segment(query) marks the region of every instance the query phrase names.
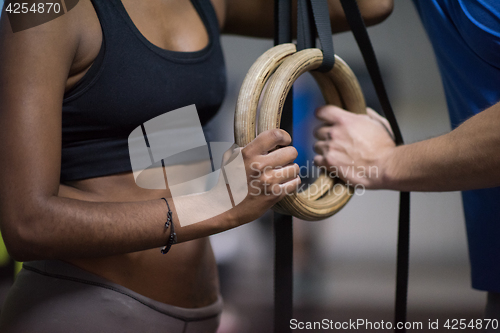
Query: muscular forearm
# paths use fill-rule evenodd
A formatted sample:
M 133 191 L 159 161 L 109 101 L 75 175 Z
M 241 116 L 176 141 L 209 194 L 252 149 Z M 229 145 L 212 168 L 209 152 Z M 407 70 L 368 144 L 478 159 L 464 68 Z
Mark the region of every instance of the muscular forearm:
M 447 191 L 464 190 L 500 186 L 500 102 L 488 109 L 469 119 L 450 133 L 428 140 L 395 148 L 389 158 L 383 164 L 383 186 L 390 189 L 414 191 Z

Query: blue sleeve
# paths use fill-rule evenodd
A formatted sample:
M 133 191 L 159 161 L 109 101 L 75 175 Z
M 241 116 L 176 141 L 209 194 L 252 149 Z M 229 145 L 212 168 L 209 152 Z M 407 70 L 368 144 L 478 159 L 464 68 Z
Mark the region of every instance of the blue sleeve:
M 464 0 L 450 2 L 450 11 L 453 20 L 462 37 L 472 50 L 476 53 L 479 58 L 493 66 L 500 69 L 500 1 L 482 0 L 476 0 L 472 1 Z

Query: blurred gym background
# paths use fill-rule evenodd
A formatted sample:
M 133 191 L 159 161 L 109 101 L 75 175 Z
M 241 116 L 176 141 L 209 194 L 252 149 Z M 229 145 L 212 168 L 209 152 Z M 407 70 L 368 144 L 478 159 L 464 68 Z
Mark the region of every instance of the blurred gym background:
M 336 321 L 363 319 L 374 321 L 391 321 L 393 313 L 397 227 L 398 193 L 387 191 L 372 191 L 353 198 L 343 210 L 333 217 L 321 222 L 294 221 L 295 316 L 298 320 L 311 321 L 327 318 Z M 454 193 L 413 193 L 411 213 L 411 258 L 408 303 L 408 320 L 422 321 L 425 326 L 428 320 L 464 319 L 480 318 L 485 302 L 485 293 L 470 289 L 468 256 L 460 194 Z M 393 14 L 383 23 L 369 30 L 404 138 L 409 143 L 439 135 L 450 130 L 443 91 L 433 52 L 411 1 L 396 1 Z M 212 241 L 219 264 L 223 296 L 227 305 L 220 333 L 239 332 L 271 332 L 273 313 L 273 256 L 272 213 L 257 221 L 212 237 Z M 208 126 L 207 135 L 210 141 L 233 141 L 233 115 L 239 88 L 247 71 L 256 58 L 272 46 L 273 41 L 229 36 L 223 36 L 228 74 L 227 97 L 220 113 Z M 303 77 L 296 85 L 295 143 L 304 151 L 299 158 L 301 162 L 311 161 L 313 139 L 310 131 L 317 123 L 311 113 L 321 100 L 318 88 L 310 77 Z M 355 71 L 363 87 L 369 105 L 377 109 L 376 98 L 360 54 L 351 33 L 334 35 L 334 49 Z M 5 251 L 0 245 L 0 263 L 5 282 L 0 285 L 0 298 L 11 279 L 12 265 L 5 255 Z

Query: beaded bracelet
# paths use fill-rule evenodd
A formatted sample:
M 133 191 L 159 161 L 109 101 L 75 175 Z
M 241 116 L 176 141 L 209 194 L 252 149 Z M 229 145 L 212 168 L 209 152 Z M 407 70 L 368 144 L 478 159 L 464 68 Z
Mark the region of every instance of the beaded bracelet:
M 165 223 L 165 227 L 167 230 L 170 226 L 170 236 L 169 236 L 167 244 L 161 249 L 161 253 L 164 254 L 168 253 L 172 245 L 177 243 L 177 236 L 174 230 L 174 225 L 172 216 L 172 212 L 169 206 L 168 202 L 164 197 L 160 199 L 164 200 L 168 207 L 167 220 Z

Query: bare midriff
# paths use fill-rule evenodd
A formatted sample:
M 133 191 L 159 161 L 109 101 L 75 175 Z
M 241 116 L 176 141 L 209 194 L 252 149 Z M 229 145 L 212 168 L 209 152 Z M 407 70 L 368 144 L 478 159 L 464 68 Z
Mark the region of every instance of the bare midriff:
M 125 287 L 154 300 L 180 307 L 191 308 L 201 307 L 214 303 L 217 299 L 219 291 L 216 265 L 212 249 L 208 238 L 198 239 L 174 245 L 167 254 L 162 255 L 159 248 L 107 257 L 64 260 L 69 263 Z M 132 202 L 152 200 L 170 196 L 167 190 L 153 190 L 140 188 L 136 185 L 132 172 L 120 174 L 70 182 L 60 186 L 59 196 L 68 197 L 81 200 L 99 202 Z

